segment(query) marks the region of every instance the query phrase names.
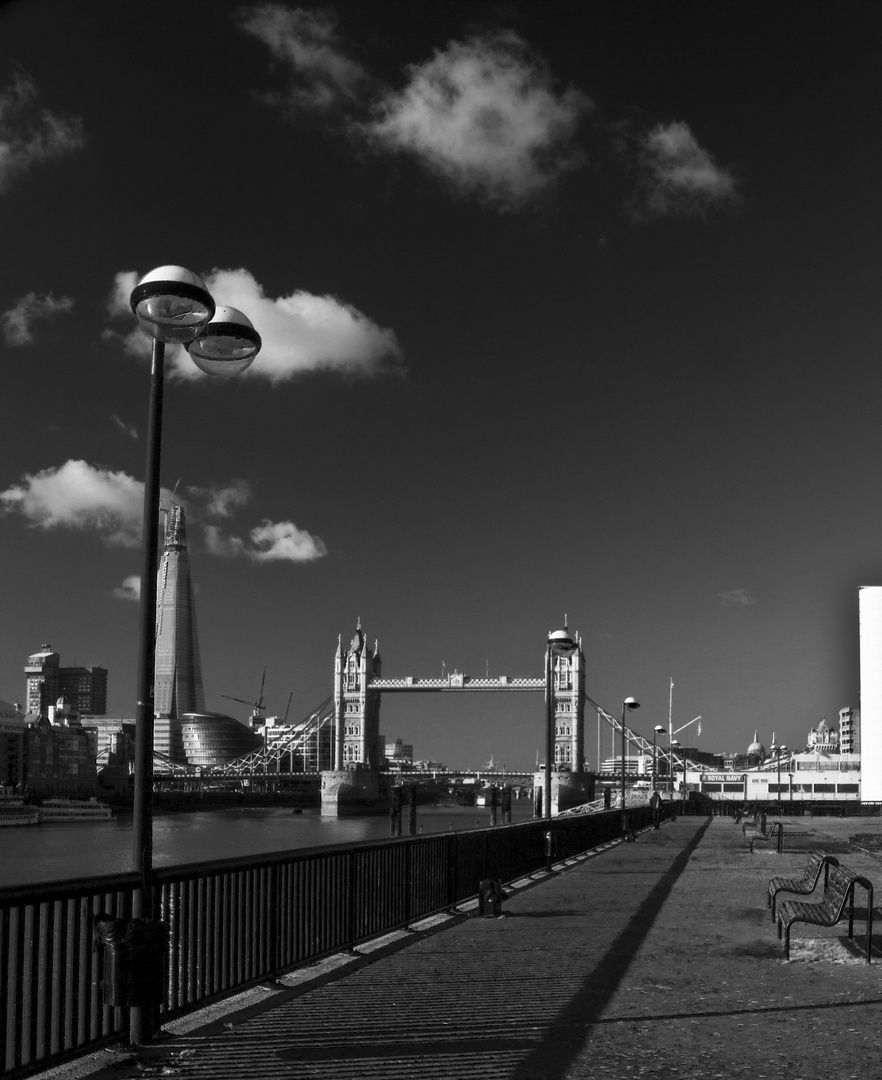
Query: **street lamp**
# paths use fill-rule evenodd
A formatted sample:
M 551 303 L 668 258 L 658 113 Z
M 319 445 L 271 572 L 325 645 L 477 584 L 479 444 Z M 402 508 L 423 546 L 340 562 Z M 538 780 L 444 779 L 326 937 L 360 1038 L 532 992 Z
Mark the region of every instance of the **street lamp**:
M 671 789 L 672 799 L 675 793 L 676 773 L 675 765 L 676 765 L 674 750 L 680 746 L 679 740 L 674 739 L 669 740 L 670 750 Z
M 781 755 L 788 750 L 787 745 L 778 745 L 773 743 L 770 748 L 776 756 L 777 774 L 777 793 L 778 813 L 780 817 L 782 812 L 781 801 Z
M 653 744 L 652 767 L 652 791 L 656 791 L 657 757 L 657 751 L 656 742 L 657 736 L 665 731 L 664 727 L 660 725 L 656 725 L 653 730 Z
M 542 807 L 544 819 L 551 819 L 551 776 L 555 745 L 555 726 L 554 657 L 569 654 L 575 646 L 575 642 L 566 629 L 558 631 L 550 632 L 547 641 L 545 678 L 546 700 L 546 736 L 543 803 Z
M 143 557 L 141 578 L 137 680 L 132 859 L 134 870 L 141 878 L 133 897 L 133 917 L 148 920 L 153 918 L 153 841 L 152 788 L 154 725 L 154 692 L 159 503 L 165 344 L 183 345 L 199 368 L 212 375 L 233 375 L 248 367 L 260 349 L 261 338 L 245 315 L 234 308 L 217 306 L 200 277 L 179 266 L 160 266 L 143 277 L 132 292 L 130 302 L 139 324 L 153 340 L 147 434 L 143 521 Z M 153 1034 L 145 1028 L 146 1017 L 138 1005 L 130 1011 L 130 1041 L 136 1045 Z
M 621 780 L 621 826 L 622 840 L 625 840 L 627 831 L 626 826 L 625 783 L 626 749 L 625 717 L 627 712 L 639 708 L 640 704 L 632 697 L 626 697 L 622 703 L 622 717 L 621 721 L 622 735 Z

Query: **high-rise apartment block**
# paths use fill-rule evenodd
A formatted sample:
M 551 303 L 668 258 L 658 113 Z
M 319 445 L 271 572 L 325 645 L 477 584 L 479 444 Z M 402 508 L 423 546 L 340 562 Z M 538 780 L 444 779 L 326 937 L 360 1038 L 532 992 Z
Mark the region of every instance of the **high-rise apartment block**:
M 839 749 L 842 754 L 855 754 L 861 752 L 860 725 L 861 709 L 856 707 L 846 707 L 839 710 Z
M 82 715 L 104 716 L 107 710 L 107 669 L 98 666 L 84 667 L 62 667 L 60 661 L 60 655 L 52 650 L 48 644 L 44 644 L 39 651 L 29 656 L 25 668 L 27 679 L 26 712 L 45 716 L 49 708 L 55 705 L 60 697 L 65 697 L 74 711 Z

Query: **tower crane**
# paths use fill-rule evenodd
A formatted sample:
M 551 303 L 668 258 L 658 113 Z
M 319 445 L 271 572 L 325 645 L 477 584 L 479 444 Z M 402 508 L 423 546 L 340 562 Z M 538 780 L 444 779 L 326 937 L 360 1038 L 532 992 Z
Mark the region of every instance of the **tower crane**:
M 248 705 L 252 708 L 252 713 L 250 719 L 250 726 L 253 728 L 260 726 L 264 719 L 265 708 L 264 703 L 264 691 L 266 672 L 266 666 L 263 670 L 261 682 L 260 691 L 257 701 L 248 701 L 231 695 L 223 694 L 222 697 Z

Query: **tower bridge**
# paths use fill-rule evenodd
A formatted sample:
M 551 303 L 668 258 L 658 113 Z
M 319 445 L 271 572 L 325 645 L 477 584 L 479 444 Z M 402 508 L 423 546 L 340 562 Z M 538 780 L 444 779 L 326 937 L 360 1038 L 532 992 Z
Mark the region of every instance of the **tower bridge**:
M 341 634 L 335 656 L 333 692 L 301 721 L 291 725 L 274 723 L 278 718 L 253 716 L 253 726 L 263 734 L 263 744 L 253 751 L 220 764 L 197 767 L 182 765 L 158 754 L 155 760 L 156 776 L 196 777 L 219 781 L 299 774 L 339 774 L 341 783 L 351 783 L 356 774 L 397 777 L 386 769 L 384 741 L 380 734 L 380 705 L 383 694 L 432 693 L 543 693 L 546 700 L 545 723 L 552 747 L 552 767 L 557 774 L 584 775 L 584 717 L 586 704 L 617 733 L 622 734 L 622 723 L 604 709 L 585 692 L 585 663 L 581 637 L 567 638 L 573 647 L 559 651 L 546 645 L 546 676 L 471 676 L 454 670 L 441 677 L 383 676 L 378 643 L 369 647 L 359 620 L 349 646 L 344 648 Z M 653 752 L 673 770 L 670 750 L 648 741 L 628 727 L 624 733 L 626 741 L 645 754 Z M 449 777 L 479 776 L 490 781 L 487 771 L 450 770 Z M 516 773 L 510 782 L 525 783 L 528 774 Z M 401 779 L 417 779 L 420 774 L 401 773 Z

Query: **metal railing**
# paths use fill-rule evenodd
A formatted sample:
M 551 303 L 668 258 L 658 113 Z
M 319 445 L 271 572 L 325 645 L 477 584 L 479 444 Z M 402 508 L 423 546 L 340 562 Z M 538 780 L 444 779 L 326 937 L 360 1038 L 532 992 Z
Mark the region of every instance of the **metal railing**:
M 550 853 L 556 862 L 620 837 L 620 815 L 611 812 L 455 833 L 445 833 L 217 861 L 155 870 L 155 909 L 168 928 L 169 942 L 160 1020 L 171 1019 L 260 982 L 473 898 L 485 877 L 508 882 L 547 868 Z M 122 874 L 0 890 L 0 1074 L 19 1077 L 40 1070 L 115 1038 L 128 1038 L 128 1009 L 106 1005 L 100 983 L 104 973 L 104 955 L 93 939 L 96 916 L 130 919 L 137 874 Z

